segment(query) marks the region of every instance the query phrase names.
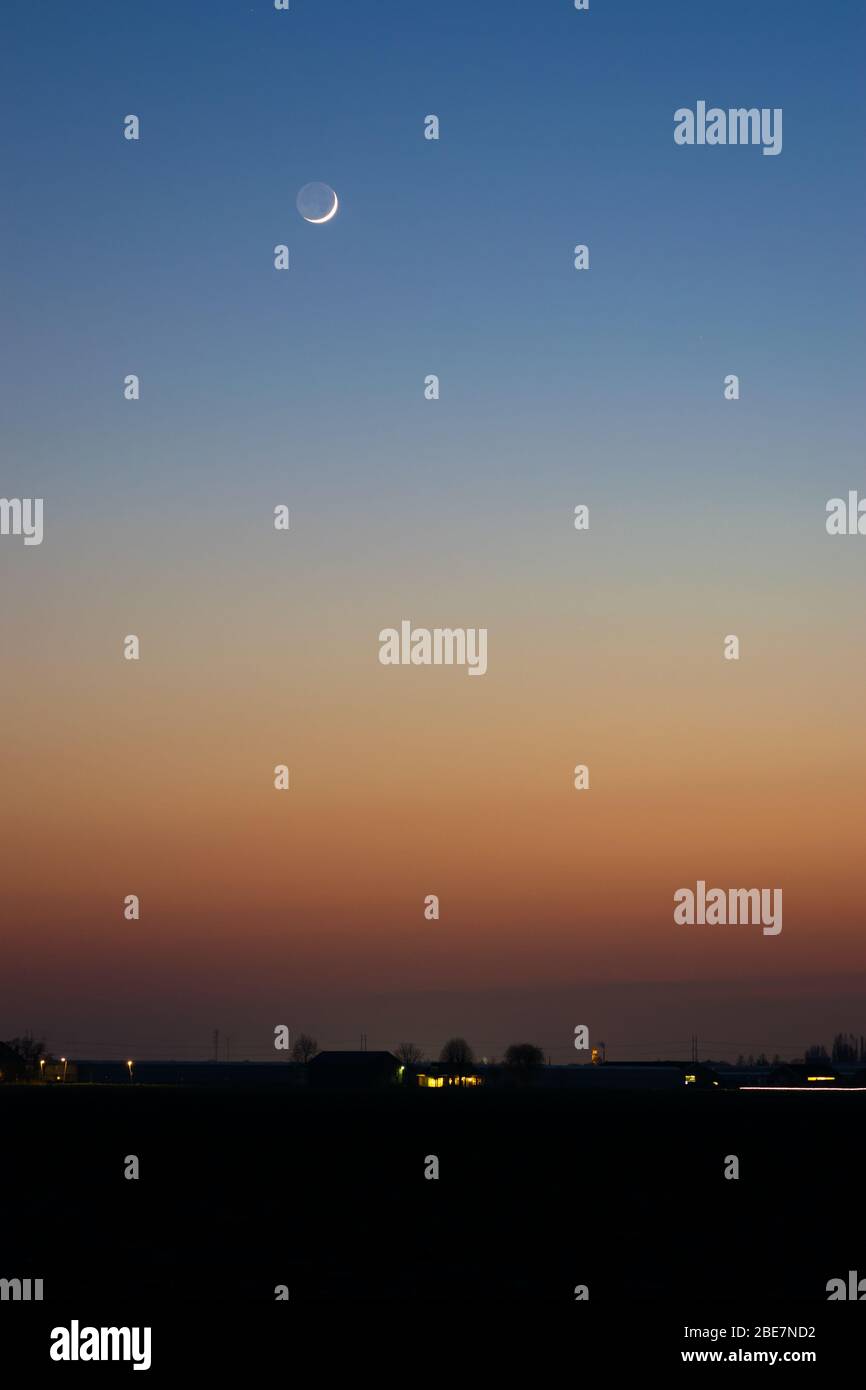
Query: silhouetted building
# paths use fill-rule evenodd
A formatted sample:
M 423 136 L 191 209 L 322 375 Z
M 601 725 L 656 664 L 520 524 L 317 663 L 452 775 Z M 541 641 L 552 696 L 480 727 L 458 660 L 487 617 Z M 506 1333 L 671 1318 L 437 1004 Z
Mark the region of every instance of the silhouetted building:
M 818 1088 L 851 1085 L 851 1078 L 847 1069 L 843 1071 L 826 1059 L 804 1063 L 782 1063 L 771 1068 L 766 1081 L 767 1086 L 790 1086 Z
M 736 1090 L 743 1087 L 762 1086 L 768 1084 L 771 1066 L 758 1066 L 738 1065 L 720 1067 L 718 1073 L 720 1085 L 723 1089 Z
M 377 1089 L 397 1082 L 404 1071 L 399 1061 L 394 1055 L 386 1051 L 324 1051 L 318 1053 L 307 1065 L 310 1086 L 319 1090 Z
M 717 1074 L 709 1067 L 702 1063 L 665 1061 L 647 1062 L 606 1062 L 549 1066 L 539 1069 L 537 1084 L 547 1087 L 592 1090 L 674 1090 L 687 1088 L 710 1089 L 719 1085 Z
M 46 1082 L 76 1082 L 78 1078 L 77 1063 L 68 1060 L 64 1061 L 55 1059 L 45 1060 L 44 1065 L 37 1066 L 35 1073 L 36 1077 Z

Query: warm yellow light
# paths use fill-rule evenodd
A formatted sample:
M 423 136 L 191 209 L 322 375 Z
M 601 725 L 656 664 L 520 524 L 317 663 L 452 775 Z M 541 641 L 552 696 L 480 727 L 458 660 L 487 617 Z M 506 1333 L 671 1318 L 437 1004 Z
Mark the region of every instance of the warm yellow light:
M 64 1063 L 66 1063 L 66 1059 L 67 1060 L 65 1057 L 61 1057 L 60 1061 Z
M 696 1083 L 696 1074 L 685 1074 L 685 1084 Z
M 807 1076 L 807 1081 L 811 1082 L 818 1081 L 834 1081 L 836 1076 L 825 1076 L 817 1075 L 815 1076 Z

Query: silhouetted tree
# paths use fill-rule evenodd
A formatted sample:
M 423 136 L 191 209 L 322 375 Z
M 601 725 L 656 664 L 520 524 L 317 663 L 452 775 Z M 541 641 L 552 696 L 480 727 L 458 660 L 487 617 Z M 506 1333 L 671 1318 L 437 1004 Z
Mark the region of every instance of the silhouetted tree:
M 806 1062 L 814 1062 L 812 1061 L 822 1062 L 830 1060 L 827 1051 L 821 1043 L 810 1047 L 806 1050 L 805 1057 Z
M 857 1062 L 858 1056 L 857 1039 L 852 1035 L 840 1033 L 834 1036 L 831 1055 L 834 1062 Z
M 399 1061 L 407 1066 L 415 1065 L 422 1060 L 423 1054 L 422 1050 L 413 1043 L 404 1042 L 399 1045 L 396 1050 L 396 1055 Z
M 291 1056 L 294 1062 L 306 1064 L 317 1054 L 319 1050 L 317 1042 L 312 1036 L 300 1032 L 293 1046 Z
M 452 1038 L 443 1047 L 440 1054 L 440 1063 L 449 1076 L 456 1077 L 466 1074 L 474 1067 L 474 1056 L 471 1048 L 464 1038 Z
M 5 1040 L 5 1045 L 12 1049 L 27 1063 L 37 1063 L 39 1059 L 44 1053 L 44 1040 L 37 1041 L 30 1035 Z
M 544 1055 L 541 1049 L 531 1043 L 511 1044 L 507 1049 L 505 1055 L 505 1063 L 511 1074 L 520 1081 L 527 1081 L 544 1065 Z

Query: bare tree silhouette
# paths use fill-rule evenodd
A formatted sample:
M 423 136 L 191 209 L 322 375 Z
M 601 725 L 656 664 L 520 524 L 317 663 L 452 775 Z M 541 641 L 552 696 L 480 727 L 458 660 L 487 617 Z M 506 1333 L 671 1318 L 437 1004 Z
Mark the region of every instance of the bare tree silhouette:
M 26 1062 L 32 1064 L 38 1062 L 39 1058 L 44 1055 L 44 1040 L 36 1040 L 29 1034 L 22 1037 L 17 1037 L 5 1040 L 5 1045 L 14 1051 Z
M 529 1081 L 532 1076 L 544 1063 L 544 1054 L 540 1048 L 530 1043 L 511 1044 L 507 1049 L 505 1055 L 505 1064 L 513 1076 L 520 1081 Z
M 292 1049 L 291 1056 L 294 1062 L 306 1064 L 317 1054 L 319 1050 L 317 1041 L 313 1037 L 301 1032 L 296 1039 Z
M 444 1045 L 440 1054 L 440 1063 L 449 1077 L 456 1078 L 466 1074 L 473 1068 L 475 1064 L 473 1051 L 466 1040 L 460 1037 L 451 1039 Z

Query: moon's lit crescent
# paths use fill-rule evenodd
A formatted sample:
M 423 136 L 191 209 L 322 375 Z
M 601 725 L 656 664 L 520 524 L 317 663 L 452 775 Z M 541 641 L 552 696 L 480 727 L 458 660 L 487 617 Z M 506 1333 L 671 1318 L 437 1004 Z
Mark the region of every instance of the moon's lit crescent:
M 314 218 L 304 217 L 309 223 L 318 224 L 322 224 L 327 222 L 332 219 L 338 209 L 339 203 L 337 194 L 334 191 L 334 203 L 333 207 L 324 217 L 318 218 Z

